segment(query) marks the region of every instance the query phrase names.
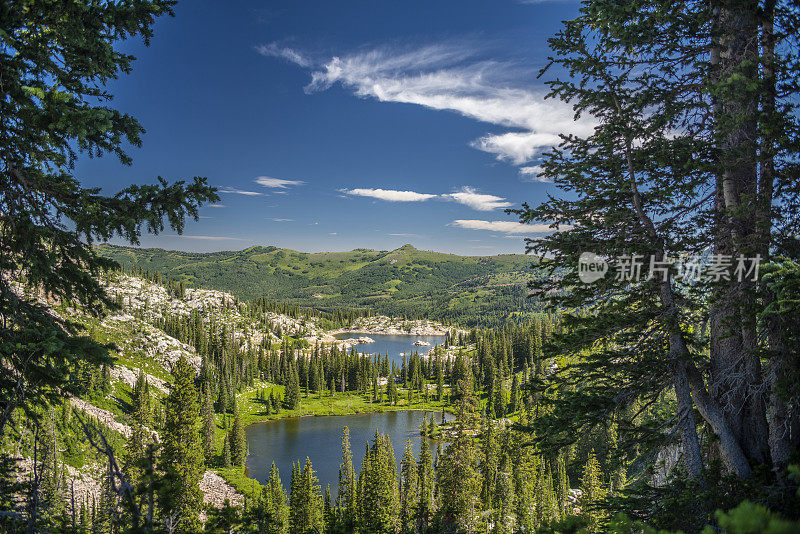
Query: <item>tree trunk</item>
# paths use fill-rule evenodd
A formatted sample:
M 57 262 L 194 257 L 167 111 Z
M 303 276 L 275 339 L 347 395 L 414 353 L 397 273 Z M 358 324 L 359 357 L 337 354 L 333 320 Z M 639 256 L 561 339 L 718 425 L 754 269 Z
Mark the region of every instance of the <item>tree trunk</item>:
M 715 35 L 718 54 L 712 54 L 712 60 L 716 61 L 715 81 L 718 96 L 715 105 L 717 142 L 720 173 L 717 182 L 717 231 L 714 254 L 731 256 L 734 260 L 741 255 L 751 259 L 759 251 L 756 227 L 758 184 L 758 91 L 736 80 L 738 76 L 750 81 L 758 79 L 759 31 L 757 16 L 757 2 L 750 0 L 727 0 L 720 3 Z M 739 442 L 747 458 L 759 463 L 766 461 L 768 455 L 766 412 L 763 394 L 760 360 L 755 332 L 755 285 L 749 281 L 740 281 L 731 273 L 731 279 L 714 284 L 711 315 L 711 393 L 721 407 L 735 439 Z

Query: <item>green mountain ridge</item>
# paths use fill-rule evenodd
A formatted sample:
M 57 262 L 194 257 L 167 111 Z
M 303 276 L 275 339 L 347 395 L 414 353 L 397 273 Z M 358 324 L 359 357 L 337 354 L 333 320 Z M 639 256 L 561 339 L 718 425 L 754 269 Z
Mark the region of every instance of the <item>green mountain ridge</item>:
M 506 319 L 508 312 L 529 313 L 536 310 L 536 303 L 527 298 L 526 282 L 541 275 L 541 270 L 535 268 L 535 259 L 521 254 L 510 254 L 491 256 L 468 256 L 420 250 L 408 244 L 389 252 L 360 248 L 345 252 L 325 252 L 309 253 L 271 246 L 254 246 L 242 250 L 204 253 L 173 251 L 155 248 L 136 248 L 102 244 L 96 248 L 101 254 L 129 267 L 158 272 L 171 279 L 183 280 L 192 285 L 227 291 L 244 300 L 263 298 L 319 308 L 346 307 L 368 307 L 387 315 L 424 316 L 467 324 L 488 324 Z

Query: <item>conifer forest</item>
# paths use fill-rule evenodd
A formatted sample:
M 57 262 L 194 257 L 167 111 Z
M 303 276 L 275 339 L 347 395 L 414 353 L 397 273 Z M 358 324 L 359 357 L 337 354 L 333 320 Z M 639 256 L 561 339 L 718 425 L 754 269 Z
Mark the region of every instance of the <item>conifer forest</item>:
M 791 0 L 530 0 L 442 2 L 195 2 L 168 0 L 3 0 L 0 14 L 0 532 L 76 534 L 666 533 L 800 533 L 800 1 Z

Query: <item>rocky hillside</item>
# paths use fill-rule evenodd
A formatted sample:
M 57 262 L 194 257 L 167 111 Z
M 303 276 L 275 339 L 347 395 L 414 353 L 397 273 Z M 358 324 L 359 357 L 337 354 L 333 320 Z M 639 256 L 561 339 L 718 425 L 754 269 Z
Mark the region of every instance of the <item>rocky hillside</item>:
M 124 451 L 126 441 L 132 433 L 131 407 L 134 387 L 140 375 L 146 379 L 153 401 L 161 399 L 169 393 L 172 368 L 181 357 L 199 373 L 203 362 L 194 347 L 168 334 L 163 328 L 164 322 L 189 319 L 200 322 L 200 329 L 211 331 L 223 330 L 239 352 L 266 346 L 279 353 L 283 343 L 290 342 L 295 346 L 307 347 L 302 353 L 310 353 L 317 344 L 336 344 L 347 350 L 354 342 L 350 340 L 336 340 L 331 333 L 324 331 L 317 316 L 292 317 L 271 311 L 255 312 L 228 292 L 210 289 L 182 288 L 178 291 L 136 276 L 113 272 L 101 281 L 107 292 L 120 308 L 99 318 L 64 303 L 52 303 L 41 297 L 41 302 L 49 306 L 53 313 L 84 326 L 87 333 L 98 342 L 112 344 L 113 365 L 95 372 L 95 386 L 84 396 L 66 399 L 56 418 L 69 421 L 71 413 L 78 412 L 94 423 L 118 451 Z M 104 460 L 76 435 L 65 432 L 59 445 L 64 488 L 78 504 L 100 500 L 105 470 Z M 444 334 L 447 330 L 441 323 L 425 320 L 404 320 L 380 316 L 357 318 L 349 327 L 338 331 L 381 333 Z M 233 503 L 241 502 L 244 497 L 221 476 L 225 472 L 208 470 L 199 483 L 206 503 L 219 507 L 227 500 Z M 18 479 L 33 477 L 31 452 L 19 444 L 12 453 L 19 459 Z M 147 429 L 155 443 L 161 441 L 157 429 Z
M 102 393 L 87 394 L 85 398 L 69 398 L 60 412 L 65 419 L 73 409 L 85 415 L 119 451 L 124 449 L 124 441 L 131 436 L 132 430 L 129 410 L 132 390 L 141 372 L 150 386 L 150 393 L 153 398 L 161 398 L 169 392 L 172 366 L 182 357 L 195 369 L 200 370 L 201 359 L 193 347 L 174 338 L 155 326 L 159 318 L 196 315 L 205 323 L 214 322 L 223 324 L 243 349 L 265 343 L 281 343 L 280 339 L 273 333 L 277 328 L 296 339 L 304 339 L 310 344 L 320 341 L 326 336 L 312 318 L 303 321 L 268 311 L 258 318 L 244 315 L 242 306 L 233 295 L 220 291 L 200 289 L 188 289 L 179 297 L 170 293 L 165 287 L 140 278 L 116 273 L 107 277 L 103 283 L 109 295 L 121 305 L 121 309 L 102 318 L 93 317 L 79 309 L 41 299 L 42 303 L 50 306 L 53 313 L 84 326 L 91 337 L 100 342 L 113 344 L 114 364 L 104 371 Z M 77 445 L 75 436 L 64 435 L 59 445 L 64 491 L 69 492 L 69 501 L 79 503 L 98 502 L 101 497 L 104 459 L 92 451 L 87 444 Z M 226 499 L 233 503 L 240 503 L 243 497 L 214 471 L 207 471 L 200 482 L 205 502 L 220 507 Z M 18 458 L 17 479 L 24 480 L 33 476 L 32 459 L 23 446 L 19 444 L 12 453 Z M 150 430 L 154 442 L 160 439 L 157 431 Z M 269 334 L 263 327 L 270 324 Z

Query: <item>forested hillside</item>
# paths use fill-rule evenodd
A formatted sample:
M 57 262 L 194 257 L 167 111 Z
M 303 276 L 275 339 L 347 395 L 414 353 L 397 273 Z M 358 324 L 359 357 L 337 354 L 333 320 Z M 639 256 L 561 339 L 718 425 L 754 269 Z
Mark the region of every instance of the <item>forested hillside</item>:
M 536 177 L 552 181 L 552 192 L 513 211 L 522 223 L 554 229 L 529 241 L 529 249 L 547 259 L 529 271 L 529 256 L 461 257 L 402 247 L 396 250 L 308 254 L 266 246 L 206 255 L 97 245 L 117 239 L 137 246 L 144 233 L 183 232 L 188 220 L 225 194 L 261 194 L 212 187 L 204 177 L 121 186 L 108 195 L 77 177 L 78 154 L 111 154 L 130 165 L 127 149 L 141 144 L 144 130 L 135 118 L 111 107 L 110 81 L 131 71 L 132 60 L 121 41 L 137 37 L 149 43 L 157 17 L 173 14 L 174 0 L 75 1 L 13 0 L 0 3 L 0 438 L 0 532 L 16 533 L 184 534 L 250 532 L 277 534 L 633 533 L 779 534 L 800 532 L 800 114 L 800 5 L 795 1 L 586 0 L 550 39 L 549 95 L 594 121 L 591 130 L 561 136 L 558 146 L 536 156 Z M 426 411 L 401 437 L 409 439 L 398 468 L 391 439 L 375 426 L 357 467 L 347 425 L 342 430 L 337 494 L 319 483 L 312 454 L 255 481 L 244 466 L 252 455 L 245 426 L 320 421 L 301 417 Z M 444 341 L 430 350 L 389 355 L 357 352 L 370 339 L 338 340 L 357 331 L 439 335 Z M 262 177 L 272 188 L 306 183 Z M 410 441 L 424 437 L 417 455 Z M 517 92 L 494 86 L 492 95 Z
M 537 309 L 536 301 L 527 297 L 526 283 L 542 275 L 533 266 L 535 258 L 523 255 L 463 256 L 418 250 L 409 244 L 390 252 L 359 249 L 347 252 L 306 253 L 272 247 L 251 247 L 241 251 L 206 253 L 196 253 L 102 245 L 96 248 L 99 253 L 122 264 L 161 273 L 167 278 L 186 281 L 190 284 L 227 291 L 245 300 L 261 297 L 320 308 L 345 307 L 367 307 L 378 313 L 397 316 L 427 317 L 466 324 L 484 324 L 501 323 L 512 314 L 527 314 Z

